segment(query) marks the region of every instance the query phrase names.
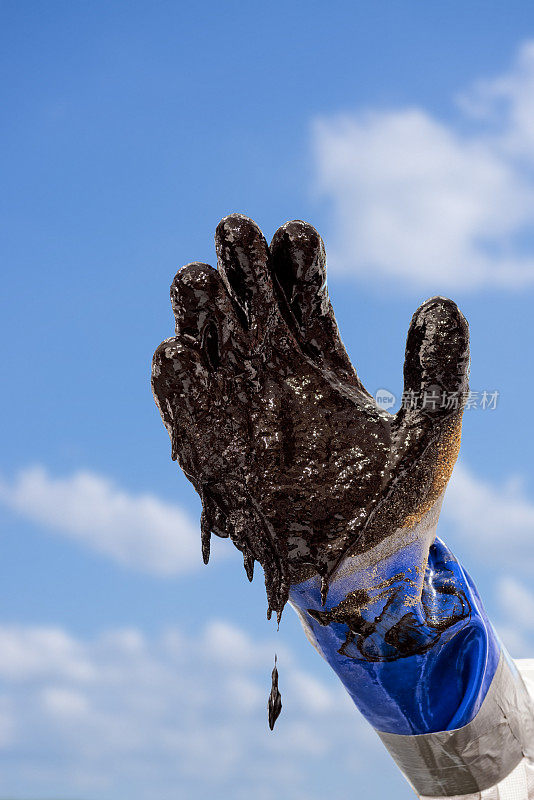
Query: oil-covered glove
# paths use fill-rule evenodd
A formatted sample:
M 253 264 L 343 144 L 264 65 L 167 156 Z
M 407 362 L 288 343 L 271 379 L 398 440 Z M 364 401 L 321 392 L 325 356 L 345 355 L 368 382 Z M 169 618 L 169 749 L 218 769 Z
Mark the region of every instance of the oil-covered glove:
M 178 271 L 170 290 L 176 321 L 176 335 L 159 345 L 153 361 L 153 391 L 172 442 L 173 455 L 200 494 L 204 510 L 202 523 L 204 555 L 208 557 L 210 532 L 229 537 L 244 554 L 248 574 L 257 559 L 265 570 L 269 607 L 281 613 L 291 584 L 318 573 L 324 580 L 323 595 L 331 577 L 345 556 L 365 552 L 398 529 L 411 526 L 439 501 L 459 448 L 463 395 L 467 388 L 468 342 L 466 322 L 453 302 L 438 297 L 424 304 L 415 315 L 409 332 L 405 368 L 405 391 L 416 400 L 393 417 L 380 409 L 361 384 L 341 342 L 326 287 L 325 256 L 322 240 L 312 227 L 300 221 L 288 223 L 277 231 L 269 249 L 258 227 L 248 218 L 234 214 L 220 222 L 216 235 L 218 271 L 204 264 L 191 264 Z
M 154 395 L 172 442 L 172 453 L 202 498 L 201 530 L 204 561 L 208 561 L 210 534 L 229 537 L 243 554 L 248 578 L 252 579 L 255 560 L 264 568 L 269 612 L 280 614 L 290 598 L 310 639 L 337 672 L 357 704 L 380 735 L 417 790 L 424 794 L 462 794 L 506 772 L 519 753 L 515 745 L 504 763 L 493 751 L 507 746 L 502 734 L 488 745 L 490 772 L 472 752 L 465 757 L 460 780 L 451 767 L 458 759 L 438 736 L 476 722 L 504 662 L 501 648 L 469 578 L 435 534 L 443 494 L 458 453 L 469 364 L 467 323 L 453 302 L 437 296 L 423 304 L 414 315 L 407 337 L 403 408 L 393 416 L 379 408 L 359 380 L 340 338 L 326 287 L 324 244 L 314 228 L 297 220 L 280 227 L 269 248 L 256 224 L 242 215 L 231 215 L 220 222 L 216 234 L 218 269 L 195 262 L 178 271 L 170 289 L 177 334 L 160 345 L 154 355 L 152 377 Z

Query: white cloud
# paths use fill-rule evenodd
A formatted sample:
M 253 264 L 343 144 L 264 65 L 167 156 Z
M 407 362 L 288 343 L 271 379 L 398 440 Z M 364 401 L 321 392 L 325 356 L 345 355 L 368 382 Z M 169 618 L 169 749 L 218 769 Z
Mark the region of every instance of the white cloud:
M 87 698 L 80 692 L 60 687 L 48 687 L 42 691 L 42 700 L 45 710 L 54 717 L 73 717 L 77 718 L 85 716 L 89 710 Z
M 1 645 L 0 662 L 0 679 L 11 681 L 24 681 L 44 679 L 48 676 L 59 676 L 66 679 L 84 682 L 93 678 L 93 670 L 78 643 L 59 628 L 47 627 L 32 627 L 18 628 L 2 627 L 0 638 Z
M 459 105 L 467 115 L 475 119 L 494 126 L 493 130 L 496 144 L 510 155 L 525 156 L 531 163 L 534 156 L 534 130 L 532 124 L 534 117 L 534 40 L 524 42 L 519 49 L 512 70 L 493 79 L 479 81 L 468 91 L 458 97 Z
M 285 652 L 279 661 L 284 710 L 274 733 L 268 731 L 266 706 L 272 658 L 278 639 L 255 641 L 226 621 L 214 621 L 192 636 L 174 628 L 149 638 L 136 630 L 112 630 L 93 639 L 76 638 L 61 629 L 0 625 L 0 745 L 4 747 L 0 794 L 10 796 L 90 796 L 97 800 L 127 796 L 135 800 L 161 800 L 171 796 L 205 798 L 214 796 L 277 798 L 318 800 L 323 794 L 318 786 L 326 779 L 352 785 L 353 777 L 343 773 L 343 763 L 354 762 L 355 752 L 369 771 L 375 758 L 379 764 L 386 758 L 377 739 L 369 737 L 363 722 L 334 677 L 329 685 L 304 671 L 291 652 Z M 230 650 L 237 644 L 240 663 L 219 658 L 221 645 Z M 402 778 L 390 792 L 402 798 Z M 212 636 L 217 640 L 211 650 L 205 646 Z M 42 665 L 36 663 L 36 653 L 40 653 Z
M 521 570 L 531 570 L 534 566 L 534 504 L 526 495 L 519 480 L 511 479 L 499 486 L 476 477 L 463 463 L 457 463 L 445 497 L 442 513 L 443 518 L 453 523 L 454 538 L 465 548 L 475 552 L 481 561 L 501 567 L 511 566 Z
M 534 593 L 528 589 L 519 581 L 515 578 L 507 576 L 500 580 L 498 588 L 498 593 L 503 611 L 515 619 L 518 624 L 525 630 L 530 631 L 534 631 Z
M 291 676 L 291 686 L 295 696 L 302 708 L 306 709 L 311 713 L 323 713 L 332 710 L 332 697 L 330 692 L 314 677 L 306 673 L 299 670 L 294 670 Z M 347 701 L 350 701 L 347 694 Z
M 534 227 L 534 42 L 523 44 L 509 72 L 495 80 L 478 83 L 461 97 L 457 122 L 443 122 L 419 107 L 384 111 L 367 110 L 315 120 L 313 131 L 317 190 L 331 201 L 334 226 L 328 244 L 331 267 L 338 272 L 394 280 L 435 293 L 488 286 L 516 288 L 534 283 L 534 245 L 527 246 L 525 237 Z
M 193 522 L 179 506 L 166 503 L 151 494 L 130 495 L 106 478 L 90 472 L 80 472 L 67 477 L 53 477 L 41 466 L 24 469 L 11 483 L 0 479 L 0 502 L 20 515 L 79 542 L 113 559 L 122 565 L 161 575 L 181 574 L 201 566 L 199 525 Z
M 496 594 L 498 614 L 496 627 L 508 650 L 514 657 L 531 658 L 534 652 L 534 593 L 529 589 L 516 576 L 506 575 L 497 581 Z

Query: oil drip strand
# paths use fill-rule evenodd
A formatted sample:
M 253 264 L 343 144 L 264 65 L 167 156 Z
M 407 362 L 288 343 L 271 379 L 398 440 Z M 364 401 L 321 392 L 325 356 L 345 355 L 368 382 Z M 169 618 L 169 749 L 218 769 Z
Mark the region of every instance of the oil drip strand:
M 272 731 L 282 709 L 282 700 L 278 685 L 278 680 L 277 657 L 275 653 L 274 666 L 272 672 L 272 684 L 268 702 L 268 717 L 269 727 Z

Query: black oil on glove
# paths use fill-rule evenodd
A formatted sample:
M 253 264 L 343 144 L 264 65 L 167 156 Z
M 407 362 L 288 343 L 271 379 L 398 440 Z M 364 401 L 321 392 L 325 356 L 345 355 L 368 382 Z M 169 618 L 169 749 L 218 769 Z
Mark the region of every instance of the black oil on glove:
M 408 335 L 404 370 L 406 395 L 414 402 L 394 416 L 380 409 L 359 380 L 341 341 L 326 287 L 325 252 L 321 238 L 312 226 L 300 221 L 288 222 L 275 233 L 270 249 L 255 222 L 236 213 L 222 220 L 216 229 L 217 270 L 203 263 L 188 264 L 178 272 L 171 286 L 171 300 L 176 320 L 176 334 L 156 348 L 152 370 L 153 393 L 172 442 L 172 453 L 202 499 L 201 531 L 204 560 L 209 558 L 210 534 L 229 537 L 243 554 L 246 573 L 251 580 L 255 560 L 264 567 L 269 617 L 272 609 L 280 616 L 292 585 L 320 575 L 322 602 L 326 600 L 329 583 L 345 558 L 367 552 L 396 531 L 413 527 L 441 498 L 458 453 L 469 364 L 467 322 L 452 301 L 438 297 L 426 301 L 413 316 Z

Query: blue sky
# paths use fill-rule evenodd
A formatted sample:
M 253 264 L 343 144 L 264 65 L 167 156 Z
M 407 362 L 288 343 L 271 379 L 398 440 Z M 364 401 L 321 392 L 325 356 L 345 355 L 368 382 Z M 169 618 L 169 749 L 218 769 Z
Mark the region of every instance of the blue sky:
M 4 2 L 0 5 L 2 46 L 2 292 L 3 446 L 0 455 L 0 514 L 3 573 L 0 589 L 0 798 L 160 799 L 274 798 L 280 786 L 286 800 L 321 798 L 326 788 L 341 800 L 358 794 L 373 799 L 413 796 L 287 611 L 279 630 L 267 622 L 261 575 L 250 586 L 229 543 L 218 543 L 212 565 L 203 567 L 197 535 L 199 503 L 191 487 L 170 459 L 170 446 L 149 389 L 149 364 L 154 347 L 173 330 L 167 287 L 178 266 L 194 260 L 214 262 L 213 235 L 218 219 L 235 210 L 254 217 L 268 237 L 288 218 L 306 218 L 322 232 L 329 255 L 329 286 L 344 340 L 369 391 L 386 388 L 400 398 L 405 334 L 413 311 L 428 295 L 445 294 L 456 299 L 472 326 L 472 391 L 499 391 L 497 408 L 466 411 L 461 458 L 443 510 L 440 531 L 476 578 L 496 625 L 515 657 L 533 656 L 534 491 L 531 346 L 534 267 L 534 9 L 528 1 L 449 3 L 272 3 Z M 279 653 L 284 710 L 274 735 L 267 730 L 265 705 L 274 649 Z

